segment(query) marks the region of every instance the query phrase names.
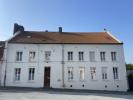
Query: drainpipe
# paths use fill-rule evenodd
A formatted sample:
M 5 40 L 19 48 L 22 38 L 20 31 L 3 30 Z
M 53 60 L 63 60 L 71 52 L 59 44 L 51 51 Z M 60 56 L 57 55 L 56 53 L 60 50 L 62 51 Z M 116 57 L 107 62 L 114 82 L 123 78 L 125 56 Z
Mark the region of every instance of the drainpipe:
M 6 86 L 6 78 L 7 66 L 7 53 L 8 41 L 6 41 L 5 44 L 4 56 L 5 62 L 5 67 L 4 80 L 4 89 Z
M 64 80 L 64 44 L 62 44 L 62 87 L 65 87 Z

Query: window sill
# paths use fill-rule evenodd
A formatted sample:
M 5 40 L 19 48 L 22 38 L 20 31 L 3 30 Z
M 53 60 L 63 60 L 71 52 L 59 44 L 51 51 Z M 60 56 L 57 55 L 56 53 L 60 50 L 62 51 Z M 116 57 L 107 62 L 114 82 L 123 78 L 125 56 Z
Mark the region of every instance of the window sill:
M 90 79 L 90 81 L 99 81 L 96 79 Z
M 68 82 L 74 82 L 74 80 L 68 80 Z
M 106 82 L 110 81 L 107 79 L 102 79 L 102 81 Z
M 114 81 L 120 81 L 120 79 L 114 79 Z
M 16 81 L 18 80 L 12 82 L 16 84 L 21 83 L 20 80 Z
M 86 80 L 78 80 L 81 82 L 86 82 Z
M 36 81 L 32 80 L 28 80 L 28 83 L 34 83 Z

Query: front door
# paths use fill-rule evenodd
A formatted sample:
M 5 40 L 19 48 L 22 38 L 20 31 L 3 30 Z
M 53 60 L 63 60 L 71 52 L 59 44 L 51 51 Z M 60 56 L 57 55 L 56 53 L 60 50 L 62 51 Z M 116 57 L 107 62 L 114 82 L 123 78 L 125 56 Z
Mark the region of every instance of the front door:
M 50 87 L 50 67 L 45 67 L 44 70 L 44 87 Z

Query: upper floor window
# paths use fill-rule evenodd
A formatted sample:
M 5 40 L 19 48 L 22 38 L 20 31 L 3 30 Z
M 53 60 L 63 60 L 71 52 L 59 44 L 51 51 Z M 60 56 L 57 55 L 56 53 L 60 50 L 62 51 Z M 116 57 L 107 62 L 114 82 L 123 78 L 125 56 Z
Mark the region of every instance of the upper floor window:
M 105 52 L 100 52 L 100 55 L 101 61 L 105 61 Z
M 107 67 L 102 67 L 102 79 L 105 80 L 107 79 Z
M 114 79 L 119 79 L 118 74 L 118 68 L 117 67 L 113 67 L 113 73 Z
M 29 68 L 29 80 L 34 80 L 35 72 L 35 68 Z
M 90 67 L 90 69 L 91 79 L 94 80 L 96 79 L 96 67 Z
M 84 52 L 80 51 L 79 54 L 79 61 L 83 61 L 84 59 Z
M 111 57 L 112 61 L 116 61 L 116 54 L 118 53 L 114 52 L 111 52 Z
M 79 69 L 80 77 L 80 81 L 86 80 L 85 79 L 85 68 L 83 67 Z
M 68 67 L 68 81 L 74 80 L 73 79 L 73 67 Z
M 22 61 L 22 56 L 23 52 L 16 52 L 16 61 Z
M 35 59 L 36 52 L 34 51 L 30 51 L 29 54 L 29 61 L 34 61 Z
M 90 51 L 89 54 L 90 61 L 93 62 L 95 61 L 95 52 L 94 51 Z
M 51 55 L 51 51 L 45 51 L 45 60 L 48 61 L 50 60 Z
M 72 61 L 73 59 L 73 53 L 74 52 L 70 51 L 68 53 L 68 61 Z
M 15 68 L 15 81 L 19 81 L 20 80 L 21 68 Z

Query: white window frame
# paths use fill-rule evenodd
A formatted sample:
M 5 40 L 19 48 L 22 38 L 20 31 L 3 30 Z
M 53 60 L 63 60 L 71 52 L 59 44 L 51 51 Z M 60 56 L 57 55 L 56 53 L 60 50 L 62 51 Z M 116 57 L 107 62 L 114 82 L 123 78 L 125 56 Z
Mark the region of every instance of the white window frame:
M 73 52 L 72 51 L 68 51 L 68 61 L 73 61 Z
M 100 52 L 100 56 L 101 62 L 105 62 L 106 60 L 106 53 L 107 52 L 104 51 Z
M 113 52 L 115 51 L 111 52 L 111 60 L 114 61 L 112 62 L 117 61 L 117 52 Z
M 95 51 L 89 51 L 89 56 L 90 62 L 95 62 Z
M 16 54 L 16 61 L 18 62 L 23 60 L 23 52 L 21 51 L 17 51 Z
M 79 80 L 81 81 L 85 81 L 85 67 L 79 67 Z
M 119 68 L 117 67 L 113 67 L 113 76 L 114 80 L 119 80 Z
M 47 51 L 43 52 L 45 53 L 45 61 L 50 61 L 51 59 L 51 51 Z
M 101 67 L 102 76 L 102 80 L 108 80 L 108 68 L 106 67 Z
M 90 76 L 91 80 L 96 80 L 96 67 L 90 67 Z
M 67 69 L 68 81 L 73 81 L 74 77 L 74 68 L 72 67 L 68 67 Z
M 29 51 L 29 61 L 35 61 L 36 56 L 36 52 L 34 51 Z
M 29 68 L 28 71 L 28 80 L 30 81 L 34 81 L 35 79 L 35 68 Z
M 15 68 L 14 71 L 14 80 L 15 82 L 20 81 L 21 75 L 21 68 Z
M 84 52 L 82 51 L 80 51 L 78 52 L 79 56 L 79 61 L 84 61 Z

